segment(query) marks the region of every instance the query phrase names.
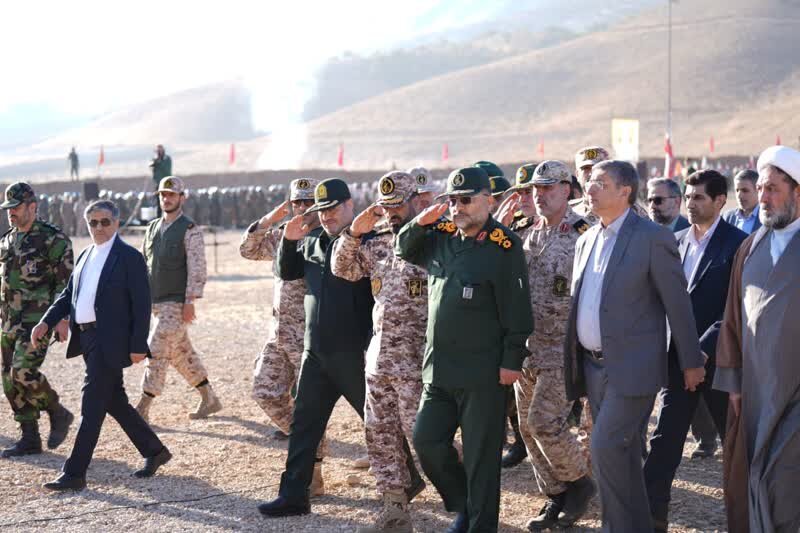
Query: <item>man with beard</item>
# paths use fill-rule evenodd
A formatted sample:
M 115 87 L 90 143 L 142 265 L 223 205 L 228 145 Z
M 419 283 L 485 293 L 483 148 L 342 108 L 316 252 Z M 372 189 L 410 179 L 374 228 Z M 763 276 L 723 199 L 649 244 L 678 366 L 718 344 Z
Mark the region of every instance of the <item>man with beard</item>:
M 421 211 L 414 178 L 405 172 L 392 171 L 378 181 L 378 198 L 376 204 L 362 212 L 335 243 L 332 259 L 332 270 L 335 275 L 354 282 L 366 277 L 370 278 L 375 305 L 373 311 L 373 335 L 366 354 L 366 387 L 365 428 L 368 457 L 378 492 L 382 495 L 384 507 L 373 527 L 359 528 L 360 533 L 411 532 L 413 528 L 408 508 L 408 491 L 412 497 L 425 488 L 422 478 L 412 479 L 406 463 L 413 460 L 404 444 L 404 436 L 411 441 L 422 387 L 421 372 L 424 338 L 421 334 L 427 323 L 427 273 L 421 268 L 395 256 L 393 249 L 399 229 Z M 391 229 L 374 232 L 376 224 L 384 214 Z
M 686 229 L 690 225 L 686 218 L 680 214 L 681 198 L 681 192 L 680 187 L 676 181 L 668 178 L 651 179 L 647 184 L 648 197 L 647 198 L 649 218 L 658 224 L 668 228 L 674 233 Z
M 662 400 L 656 429 L 650 441 L 650 451 L 645 463 L 644 472 L 651 512 L 656 532 L 666 532 L 667 528 L 671 486 L 680 463 L 690 421 L 694 424 L 693 418 L 700 401 L 709 407 L 711 422 L 710 438 L 715 444 L 717 432 L 724 436 L 728 398 L 726 394 L 711 389 L 715 368 L 716 345 L 728 290 L 732 260 L 746 234 L 721 219 L 720 213 L 727 200 L 728 180 L 715 170 L 702 170 L 687 177 L 685 194 L 690 227 L 676 235 L 695 318 L 701 348 L 708 358 L 705 365 L 708 378 L 693 392 L 686 390 L 674 343 L 671 343 L 668 354 L 668 384 L 660 393 Z
M 430 207 L 401 229 L 394 246 L 398 256 L 427 270 L 430 290 L 426 347 L 422 369 L 423 391 L 414 431 L 414 444 L 424 470 L 441 495 L 447 510 L 458 513 L 448 532 L 452 533 L 496 531 L 498 526 L 500 491 L 500 461 L 507 394 L 506 387 L 521 377 L 521 364 L 527 353 L 524 343 L 533 328 L 526 268 L 520 238 L 491 217 L 489 209 L 489 177 L 482 168 L 468 167 L 453 171 L 447 181 L 446 195 L 448 203 Z M 459 426 L 462 432 L 464 462 L 460 462 L 452 440 Z M 453 215 L 453 222 L 442 218 L 449 205 Z
M 207 277 L 204 240 L 201 229 L 181 211 L 185 198 L 185 184 L 177 175 L 163 178 L 158 188 L 159 200 L 163 215 L 149 224 L 142 245 L 142 251 L 147 263 L 153 308 L 154 326 L 148 341 L 152 357 L 147 359 L 142 381 L 142 395 L 136 409 L 144 420 L 149 421 L 149 412 L 153 399 L 163 392 L 168 367 L 173 366 L 200 395 L 201 400 L 196 410 L 188 415 L 192 419 L 205 418 L 223 408 L 211 386 L 206 370 L 188 335 L 188 326 L 196 319 L 194 301 L 202 297 Z
M 800 361 L 797 356 L 800 334 L 796 319 L 800 312 L 800 153 L 784 146 L 774 146 L 765 150 L 758 159 L 759 218 L 763 226 L 743 242 L 734 260 L 724 318 L 720 333 L 714 387 L 730 394 L 729 429 L 724 442 L 724 488 L 729 530 L 734 533 L 747 531 L 794 532 L 800 530 L 800 513 L 796 492 L 800 479 Z

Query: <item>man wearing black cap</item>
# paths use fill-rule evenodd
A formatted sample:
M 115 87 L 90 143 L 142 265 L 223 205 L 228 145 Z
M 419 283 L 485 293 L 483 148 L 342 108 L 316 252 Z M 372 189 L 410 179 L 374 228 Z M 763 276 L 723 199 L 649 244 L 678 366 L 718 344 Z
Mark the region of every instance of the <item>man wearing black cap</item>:
M 398 235 L 394 252 L 401 258 L 425 268 L 429 274 L 429 306 L 426 345 L 422 373 L 424 387 L 414 432 L 414 444 L 424 470 L 441 495 L 447 510 L 458 513 L 449 532 L 496 531 L 498 526 L 500 486 L 500 457 L 505 419 L 506 387 L 520 378 L 522 361 L 528 354 L 524 344 L 533 328 L 526 264 L 520 238 L 493 219 L 489 213 L 490 178 L 482 168 L 469 167 L 456 170 L 449 176 L 445 194 L 449 203 L 430 207 L 405 226 Z M 453 437 L 458 427 L 462 430 L 464 461 L 462 465 L 453 444 Z M 441 219 L 449 205 L 454 221 Z
M 365 399 L 364 353 L 372 333 L 371 313 L 374 302 L 369 277 L 354 282 L 336 277 L 331 270 L 333 244 L 354 218 L 353 201 L 347 184 L 341 179 L 334 178 L 321 181 L 314 190 L 314 204 L 305 214 L 318 212 L 322 228 L 312 229 L 302 215 L 295 216 L 286 224 L 277 257 L 277 273 L 283 281 L 305 279 L 307 291 L 305 301 L 306 323 L 304 352 L 289 440 L 288 455 L 277 498 L 258 507 L 261 514 L 268 517 L 302 515 L 310 512 L 309 491 L 315 464 L 316 452 L 334 406 L 343 395 L 362 418 Z

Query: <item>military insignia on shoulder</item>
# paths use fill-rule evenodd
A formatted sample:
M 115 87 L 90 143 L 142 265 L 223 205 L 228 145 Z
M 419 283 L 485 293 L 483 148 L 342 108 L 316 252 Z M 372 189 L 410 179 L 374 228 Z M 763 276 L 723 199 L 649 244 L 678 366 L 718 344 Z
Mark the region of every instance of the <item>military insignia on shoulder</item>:
M 382 288 L 382 282 L 380 278 L 373 278 L 371 281 L 371 289 L 373 297 L 377 296 L 380 292 Z
M 559 275 L 555 275 L 553 282 L 553 294 L 558 297 L 564 297 L 569 295 L 569 285 L 568 281 L 566 277 Z
M 511 229 L 516 231 L 524 229 L 530 227 L 534 221 L 534 217 L 523 217 L 516 220 L 513 224 Z
M 508 238 L 502 229 L 498 227 L 496 228 L 490 233 L 489 238 L 491 241 L 496 243 L 500 246 L 505 249 L 510 249 L 513 245 L 512 241 Z
M 457 229 L 455 223 L 446 219 L 439 222 L 435 225 L 435 229 L 441 232 L 446 233 L 451 233 L 449 234 L 455 233 L 456 229 Z
M 584 219 L 580 219 L 573 224 L 573 228 L 581 235 L 587 231 L 590 227 L 590 225 Z
M 422 296 L 424 284 L 424 280 L 420 278 L 412 278 L 407 281 L 408 293 L 409 297 L 414 298 Z

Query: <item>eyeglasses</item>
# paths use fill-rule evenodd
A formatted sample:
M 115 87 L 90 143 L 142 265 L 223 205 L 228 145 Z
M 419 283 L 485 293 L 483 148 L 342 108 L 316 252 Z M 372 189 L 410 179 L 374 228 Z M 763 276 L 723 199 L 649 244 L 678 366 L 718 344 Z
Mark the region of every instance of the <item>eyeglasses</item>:
M 458 204 L 465 205 L 469 205 L 472 203 L 474 196 L 453 196 L 448 198 L 448 203 L 452 208 Z M 489 196 L 486 194 L 481 194 L 480 196 Z
M 602 190 L 605 190 L 608 186 L 605 182 L 595 179 L 589 179 L 586 183 L 586 187 L 587 189 L 591 187 L 596 187 Z
M 677 196 L 669 196 L 665 197 L 655 196 L 653 197 L 648 197 L 647 199 L 648 203 L 651 203 L 657 206 L 659 206 L 666 200 L 670 198 L 677 198 Z
M 104 218 L 99 220 L 95 219 L 89 220 L 88 223 L 92 228 L 96 228 L 99 224 L 103 227 L 108 227 L 112 224 L 112 220 L 107 218 Z
M 304 206 L 309 207 L 315 204 L 314 200 L 310 199 L 306 199 L 304 200 L 292 200 L 291 202 L 292 206 L 297 207 Z

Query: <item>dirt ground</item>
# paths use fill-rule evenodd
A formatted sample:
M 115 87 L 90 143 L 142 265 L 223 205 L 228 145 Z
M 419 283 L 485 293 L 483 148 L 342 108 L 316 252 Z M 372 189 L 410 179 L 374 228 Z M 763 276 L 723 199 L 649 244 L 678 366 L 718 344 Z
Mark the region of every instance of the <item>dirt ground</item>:
M 255 505 L 275 496 L 286 453 L 286 441 L 275 440 L 268 419 L 250 398 L 253 361 L 267 335 L 272 282 L 270 264 L 242 260 L 237 253 L 240 233 L 232 231 L 219 234 L 218 269 L 214 270 L 213 247 L 208 247 L 209 279 L 204 298 L 197 303 L 198 322 L 191 328 L 191 336 L 226 407 L 219 415 L 203 421 L 190 421 L 187 415 L 200 397 L 172 370 L 169 375 L 164 395 L 155 401 L 151 414 L 152 425 L 175 456 L 153 479 L 140 480 L 130 475 L 143 461 L 112 418 L 107 419 L 88 474 L 88 488 L 80 493 L 54 494 L 41 488 L 41 484 L 55 478 L 72 444 L 76 427 L 58 450 L 24 458 L 0 459 L 0 529 L 18 531 L 224 531 L 354 531 L 357 526 L 369 523 L 380 507 L 370 474 L 352 469 L 352 460 L 365 454 L 363 428 L 354 411 L 343 401 L 337 405 L 328 430 L 329 456 L 324 463 L 326 495 L 312 501 L 312 514 L 302 517 L 266 520 L 259 515 Z M 673 489 L 672 522 L 673 531 L 717 531 L 725 528 L 721 483 L 721 458 L 690 461 L 687 453 L 694 447 L 690 444 Z M 528 463 L 502 474 L 501 532 L 524 531 L 525 522 L 543 505 Z M 84 366 L 80 359 L 67 361 L 64 357 L 65 344 L 52 347 L 43 369 L 69 409 L 78 414 Z M 430 485 L 411 505 L 416 531 L 429 532 L 444 531 L 453 517 L 444 511 L 437 493 Z M 17 430 L 6 402 L 0 409 L 0 446 L 6 447 L 17 438 Z M 143 365 L 137 365 L 125 370 L 127 389 L 132 402 L 138 398 Z M 574 531 L 599 530 L 597 503 Z M 346 479 L 355 473 L 360 479 L 360 486 L 351 486 Z M 43 436 L 50 430 L 46 415 L 42 419 Z M 85 239 L 75 242 L 77 251 L 87 244 Z M 137 244 L 138 237 L 128 236 L 128 241 Z

